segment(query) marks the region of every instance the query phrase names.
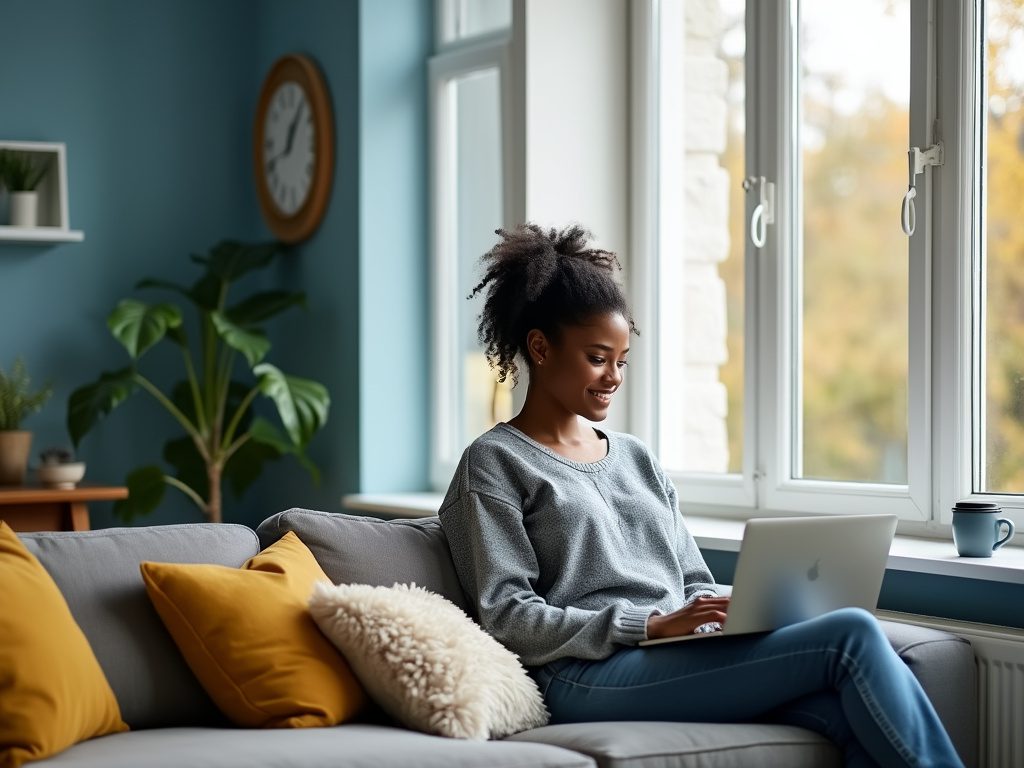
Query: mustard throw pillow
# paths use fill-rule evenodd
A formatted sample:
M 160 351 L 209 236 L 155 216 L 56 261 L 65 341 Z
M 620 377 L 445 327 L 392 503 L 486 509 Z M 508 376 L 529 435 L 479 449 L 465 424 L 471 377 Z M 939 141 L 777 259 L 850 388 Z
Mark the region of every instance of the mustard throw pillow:
M 49 574 L 6 523 L 0 522 L 0 767 L 11 768 L 58 753 L 82 740 L 127 730 L 112 690 L 85 636 L 75 621 L 61 592 Z
M 143 562 L 140 567 L 150 599 L 193 672 L 215 703 L 230 720 L 240 726 L 273 728 L 335 725 L 352 717 L 365 703 L 365 694 L 342 656 L 320 632 L 306 607 L 316 581 L 329 581 L 309 549 L 291 532 L 246 562 L 240 569 L 217 565 Z

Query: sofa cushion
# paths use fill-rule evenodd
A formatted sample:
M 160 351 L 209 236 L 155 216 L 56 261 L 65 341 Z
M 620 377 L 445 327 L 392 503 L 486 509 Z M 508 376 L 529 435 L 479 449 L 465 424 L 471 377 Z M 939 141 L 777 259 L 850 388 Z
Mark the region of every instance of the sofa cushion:
M 215 703 L 238 726 L 268 728 L 328 726 L 348 720 L 362 708 L 366 697 L 345 660 L 319 631 L 306 606 L 316 583 L 327 579 L 311 553 L 295 534 L 291 532 L 247 561 L 239 569 L 215 565 L 143 562 L 140 567 L 151 599 L 186 660 Z
M 114 695 L 84 635 L 75 622 L 62 595 L 51 577 L 5 522 L 0 521 L 0 765 L 16 767 L 29 760 L 35 760 L 63 750 L 81 740 L 126 730 Z
M 595 766 L 589 757 L 550 745 L 506 741 L 482 742 L 450 739 L 387 726 L 346 724 L 329 728 L 251 730 L 179 728 L 130 732 L 84 742 L 53 758 L 32 764 L 32 768 L 144 768 L 280 768 L 284 766 L 303 768 L 449 768 L 583 768 Z
M 825 738 L 807 730 L 784 725 L 644 722 L 601 722 L 547 726 L 511 736 L 507 741 L 529 741 L 561 746 L 591 756 L 600 768 L 736 768 L 748 766 L 763 768 L 838 768 L 843 764 L 839 750 Z
M 537 685 L 515 656 L 474 623 L 462 610 L 441 596 L 416 586 L 400 585 L 385 587 L 360 584 L 336 585 L 317 584 L 309 608 L 320 629 L 341 650 L 368 691 L 382 708 L 406 726 L 425 732 L 451 737 L 485 740 L 546 724 L 550 720 Z
M 170 562 L 215 563 L 237 567 L 258 551 L 258 541 L 253 531 L 245 526 L 229 524 L 187 524 L 132 528 L 115 528 L 84 532 L 44 532 L 19 534 L 27 549 L 39 559 L 59 587 L 75 619 L 86 636 L 116 696 L 123 718 L 133 729 L 168 725 L 224 723 L 224 719 L 189 669 L 147 597 L 138 565 L 143 559 Z
M 274 515 L 261 523 L 256 531 L 264 548 L 289 531 L 294 531 L 311 550 L 332 583 L 355 583 L 389 587 L 396 583 L 414 583 L 445 597 L 472 615 L 454 569 L 447 541 L 437 518 L 387 520 L 336 513 L 329 513 L 295 508 Z

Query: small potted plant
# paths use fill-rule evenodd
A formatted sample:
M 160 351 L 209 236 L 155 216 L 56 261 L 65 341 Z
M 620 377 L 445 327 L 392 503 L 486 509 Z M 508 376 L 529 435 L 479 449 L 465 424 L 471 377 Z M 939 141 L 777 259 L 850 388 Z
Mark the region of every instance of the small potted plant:
M 48 385 L 37 391 L 32 391 L 31 384 L 24 362 L 20 358 L 15 360 L 9 376 L 0 368 L 0 485 L 19 485 L 23 483 L 30 450 L 32 433 L 20 429 L 21 423 L 29 414 L 39 411 L 52 394 L 52 387 Z
M 10 225 L 21 227 L 35 227 L 37 223 L 38 199 L 37 187 L 47 173 L 49 166 L 44 156 L 31 152 L 7 149 L 1 149 L 0 154 L 0 181 L 10 194 Z
M 73 488 L 84 476 L 86 465 L 82 462 L 76 462 L 72 451 L 68 449 L 59 447 L 50 447 L 41 452 L 40 457 L 41 463 L 37 469 L 37 476 L 40 484 L 53 488 Z

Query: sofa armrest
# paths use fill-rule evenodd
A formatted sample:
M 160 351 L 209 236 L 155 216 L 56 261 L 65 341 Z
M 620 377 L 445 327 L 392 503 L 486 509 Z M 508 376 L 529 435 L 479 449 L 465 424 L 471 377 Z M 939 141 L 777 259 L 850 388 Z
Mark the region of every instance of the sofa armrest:
M 978 743 L 978 695 L 976 658 L 971 644 L 964 638 L 938 630 L 880 619 L 881 626 L 897 653 L 909 667 L 924 689 L 944 725 L 967 768 L 977 765 Z

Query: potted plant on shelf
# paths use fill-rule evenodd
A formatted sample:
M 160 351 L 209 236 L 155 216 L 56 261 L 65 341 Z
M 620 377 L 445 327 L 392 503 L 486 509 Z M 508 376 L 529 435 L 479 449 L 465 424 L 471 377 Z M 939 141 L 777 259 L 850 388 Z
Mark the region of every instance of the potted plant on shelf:
M 261 327 L 267 320 L 292 307 L 305 304 L 304 292 L 262 291 L 237 301 L 229 301 L 230 286 L 244 274 L 267 267 L 282 250 L 279 244 L 250 244 L 223 240 L 206 255 L 191 258 L 205 270 L 191 287 L 154 279 L 141 280 L 136 288 L 168 290 L 186 299 L 196 311 L 198 346 L 185 330 L 183 310 L 172 302 L 149 304 L 131 298 L 119 302 L 107 319 L 109 331 L 127 350 L 131 363 L 120 370 L 104 372 L 99 379 L 72 392 L 68 407 L 68 429 L 75 446 L 96 424 L 134 392 L 144 390 L 172 416 L 185 434 L 165 444 L 162 458 L 175 469 L 172 473 L 155 464 L 133 470 L 127 477 L 128 499 L 116 502 L 113 512 L 127 521 L 155 510 L 169 485 L 187 495 L 210 522 L 222 521 L 222 482 L 228 480 L 237 498 L 256 479 L 264 462 L 292 453 L 317 481 L 318 471 L 304 453 L 309 441 L 327 420 L 330 400 L 326 388 L 317 382 L 288 375 L 264 360 L 272 345 Z M 163 388 L 141 370 L 139 362 L 148 349 L 165 340 L 179 348 L 184 378 Z M 253 402 L 262 395 L 274 406 L 284 431 L 266 419 L 252 414 Z
M 24 481 L 32 438 L 32 432 L 20 429 L 22 421 L 29 415 L 40 410 L 52 394 L 52 387 L 48 385 L 37 391 L 32 391 L 30 378 L 23 360 L 19 358 L 14 361 L 9 375 L 0 368 L 0 485 L 21 485 Z
M 20 227 L 35 227 L 37 223 L 38 199 L 37 187 L 47 173 L 49 166 L 44 156 L 30 152 L 3 148 L 0 152 L 0 179 L 10 195 L 10 225 Z
M 84 476 L 86 463 L 75 461 L 73 452 L 67 449 L 58 447 L 50 447 L 40 453 L 40 464 L 36 471 L 39 483 L 50 488 L 67 489 L 73 488 Z

